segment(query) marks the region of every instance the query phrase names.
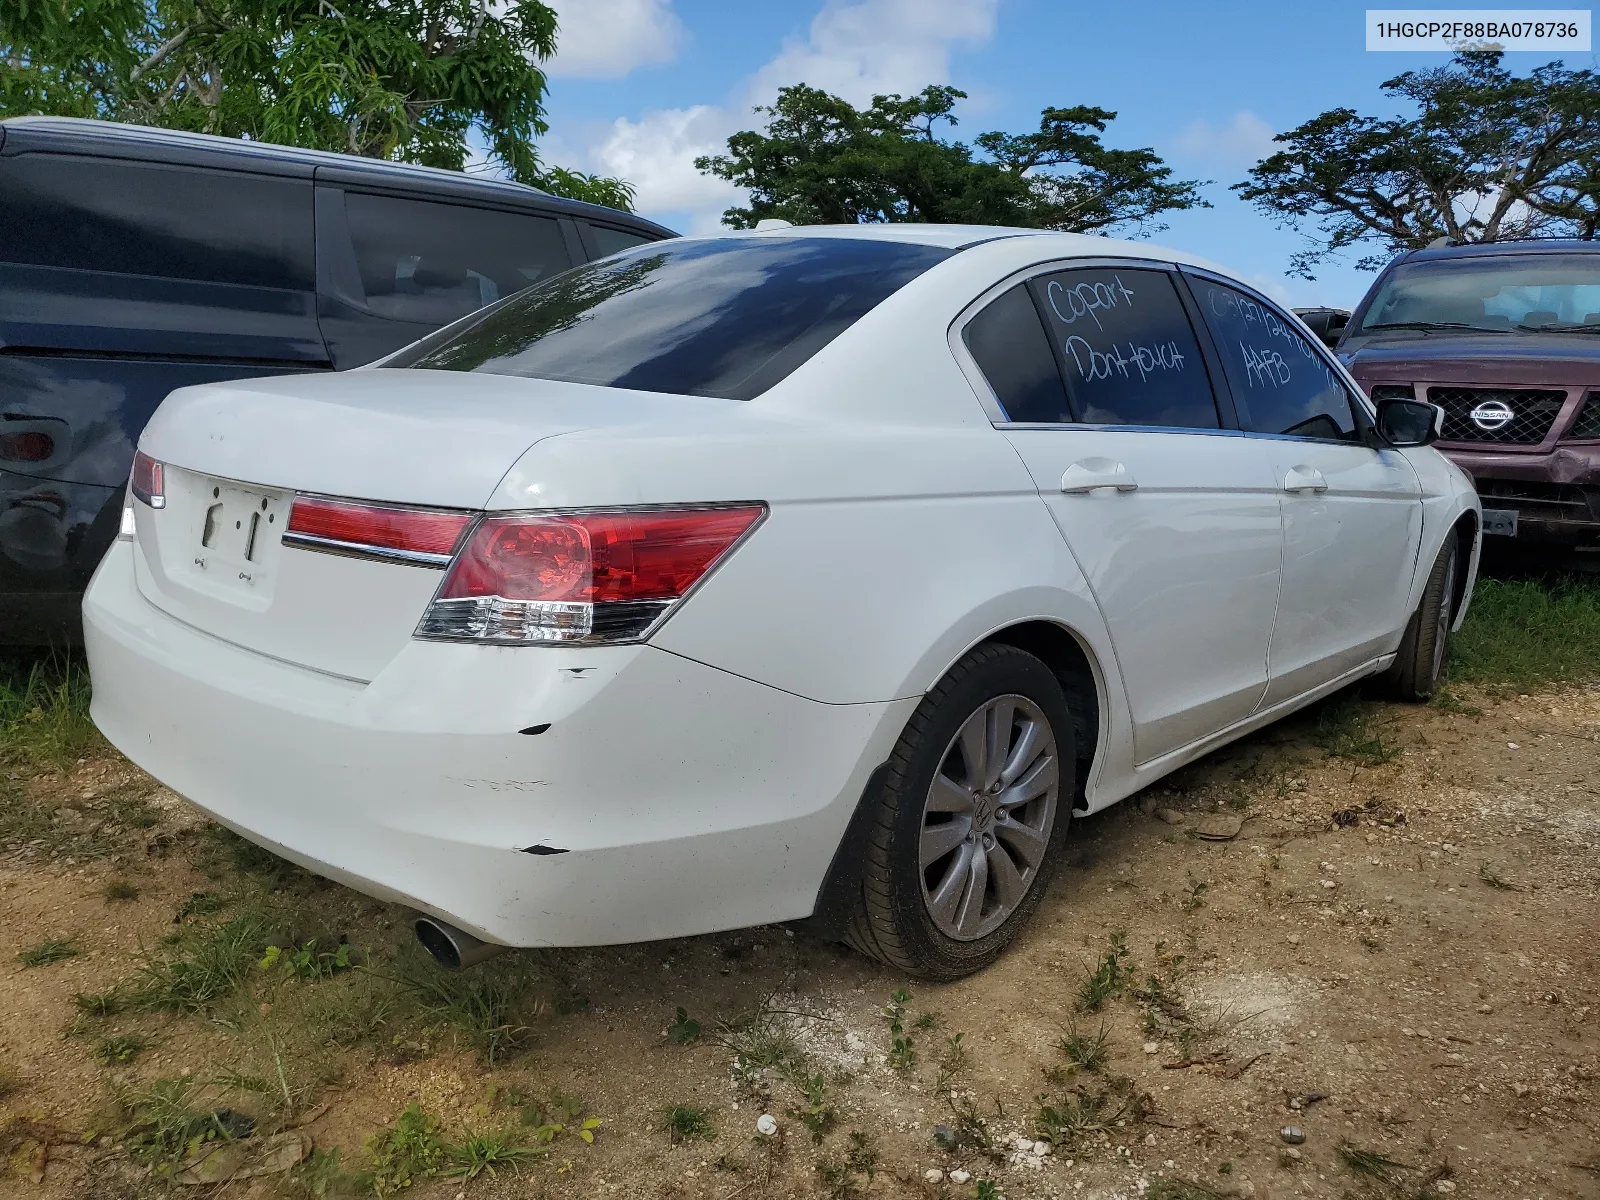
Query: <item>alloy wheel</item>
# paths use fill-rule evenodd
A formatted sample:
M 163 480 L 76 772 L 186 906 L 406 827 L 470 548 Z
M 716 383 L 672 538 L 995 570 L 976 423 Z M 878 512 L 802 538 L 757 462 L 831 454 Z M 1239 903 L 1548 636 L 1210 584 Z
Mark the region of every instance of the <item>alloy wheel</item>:
M 924 901 L 934 926 L 953 939 L 971 942 L 994 931 L 1015 911 L 1035 881 L 1049 845 L 1059 799 L 1060 767 L 1055 733 L 1040 707 L 1024 696 L 1012 694 L 991 698 L 964 721 L 947 747 L 925 800 L 918 850 Z

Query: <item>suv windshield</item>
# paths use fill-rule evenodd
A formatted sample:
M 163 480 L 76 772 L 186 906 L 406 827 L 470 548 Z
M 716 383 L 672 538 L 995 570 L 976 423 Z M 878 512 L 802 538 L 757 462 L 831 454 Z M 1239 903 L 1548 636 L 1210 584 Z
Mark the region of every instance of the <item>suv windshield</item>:
M 1495 256 L 1448 258 L 1402 264 L 1389 275 L 1362 318 L 1361 334 L 1397 327 L 1492 330 L 1600 329 L 1600 254 L 1509 253 Z
M 950 249 L 889 241 L 835 238 L 771 237 L 652 243 L 559 275 L 508 300 L 478 321 L 440 340 L 426 339 L 383 365 L 515 375 L 650 391 L 749 400 L 777 383 L 894 291 L 952 253 Z

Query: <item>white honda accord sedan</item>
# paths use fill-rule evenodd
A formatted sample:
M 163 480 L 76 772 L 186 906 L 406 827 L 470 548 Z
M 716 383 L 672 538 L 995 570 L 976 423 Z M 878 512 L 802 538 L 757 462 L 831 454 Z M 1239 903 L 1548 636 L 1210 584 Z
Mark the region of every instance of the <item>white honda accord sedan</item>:
M 763 231 L 652 243 L 576 269 L 487 308 L 362 371 L 185 387 L 168 397 L 141 438 L 122 536 L 99 568 L 83 605 L 97 725 L 124 754 L 232 830 L 313 871 L 419 910 L 422 938 L 443 962 L 469 963 L 502 946 L 577 946 L 673 937 L 803 918 L 903 971 L 950 979 L 993 961 L 1041 901 L 1076 816 L 1103 808 L 1200 755 L 1363 677 L 1382 674 L 1403 698 L 1429 694 L 1472 590 L 1481 512 L 1470 480 L 1431 448 L 1439 412 L 1410 399 L 1373 404 L 1293 316 L 1240 281 L 1180 253 L 1100 238 L 996 228 L 884 225 Z

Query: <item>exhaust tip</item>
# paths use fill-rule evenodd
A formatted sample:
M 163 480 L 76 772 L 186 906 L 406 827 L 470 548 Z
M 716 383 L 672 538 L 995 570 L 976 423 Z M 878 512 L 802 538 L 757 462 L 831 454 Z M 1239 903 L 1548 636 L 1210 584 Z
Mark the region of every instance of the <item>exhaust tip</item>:
M 414 922 L 414 930 L 419 941 L 432 958 L 443 968 L 454 971 L 473 966 L 506 951 L 509 947 L 485 942 L 451 924 L 430 916 L 418 916 Z

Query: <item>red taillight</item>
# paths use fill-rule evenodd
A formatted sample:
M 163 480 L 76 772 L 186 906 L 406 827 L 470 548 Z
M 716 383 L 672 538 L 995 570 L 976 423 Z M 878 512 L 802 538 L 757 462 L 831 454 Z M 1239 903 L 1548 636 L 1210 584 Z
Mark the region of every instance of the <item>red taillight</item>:
M 468 537 L 416 634 L 421 637 L 511 642 L 624 642 L 644 635 L 763 516 L 766 506 L 754 504 L 714 508 L 485 517 Z
M 447 564 L 462 531 L 472 519 L 471 513 L 423 510 L 303 496 L 294 500 L 283 542 L 315 549 L 339 550 L 437 565 Z
M 130 490 L 135 498 L 156 509 L 165 508 L 163 464 L 140 452 L 136 452 L 130 479 Z
M 17 433 L 0 433 L 0 459 L 29 463 L 42 462 L 50 458 L 54 452 L 54 440 L 47 434 L 36 430 Z

